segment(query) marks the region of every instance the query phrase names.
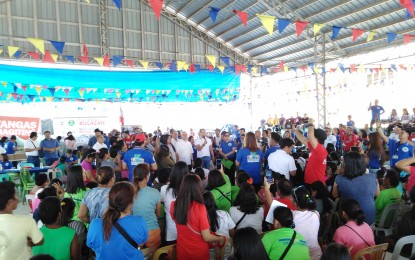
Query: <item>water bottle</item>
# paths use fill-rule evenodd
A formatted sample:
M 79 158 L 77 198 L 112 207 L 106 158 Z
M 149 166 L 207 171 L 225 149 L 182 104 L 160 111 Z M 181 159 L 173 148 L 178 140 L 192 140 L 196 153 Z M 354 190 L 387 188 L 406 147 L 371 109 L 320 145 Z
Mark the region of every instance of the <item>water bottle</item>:
M 20 170 L 20 165 L 21 165 L 20 161 L 17 165 L 17 170 Z
M 40 166 L 40 168 L 43 168 L 43 163 L 41 161 Z

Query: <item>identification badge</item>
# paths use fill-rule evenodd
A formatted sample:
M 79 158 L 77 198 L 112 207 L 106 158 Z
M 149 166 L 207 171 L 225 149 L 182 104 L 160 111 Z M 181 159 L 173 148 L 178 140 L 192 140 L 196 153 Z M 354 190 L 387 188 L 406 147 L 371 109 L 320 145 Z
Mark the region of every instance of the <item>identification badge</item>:
M 398 159 L 398 155 L 394 155 L 393 154 L 392 159 L 397 160 Z

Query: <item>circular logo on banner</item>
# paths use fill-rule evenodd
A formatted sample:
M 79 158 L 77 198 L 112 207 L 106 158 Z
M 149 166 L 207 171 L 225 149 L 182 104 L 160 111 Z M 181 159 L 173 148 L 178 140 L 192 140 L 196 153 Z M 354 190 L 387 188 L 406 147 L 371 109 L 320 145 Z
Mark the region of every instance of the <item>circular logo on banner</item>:
M 404 152 L 408 152 L 410 150 L 406 147 L 403 147 L 402 150 Z
M 228 146 L 232 146 L 232 143 L 228 143 Z
M 73 126 L 75 124 L 74 120 L 69 120 L 68 123 L 69 126 Z

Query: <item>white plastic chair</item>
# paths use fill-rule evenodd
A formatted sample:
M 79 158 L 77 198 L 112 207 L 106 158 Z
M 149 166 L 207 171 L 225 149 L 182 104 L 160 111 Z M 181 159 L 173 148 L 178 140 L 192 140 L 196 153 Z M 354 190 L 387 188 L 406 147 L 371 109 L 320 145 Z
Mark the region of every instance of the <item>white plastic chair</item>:
M 394 203 L 387 206 L 382 213 L 381 218 L 379 222 L 379 224 L 374 226 L 373 229 L 374 230 L 376 235 L 379 235 L 379 232 L 384 232 L 385 237 L 386 236 L 390 235 L 393 233 L 393 229 L 398 216 L 398 211 L 401 205 L 401 203 Z M 392 215 L 392 219 L 390 219 L 391 213 Z M 386 223 L 387 221 L 391 223 Z
M 412 250 L 411 255 L 415 253 L 415 235 L 410 235 L 412 236 L 407 236 L 403 237 L 397 241 L 397 242 L 394 249 L 393 254 L 391 259 L 393 260 L 397 260 L 400 259 L 400 254 L 402 250 L 402 249 L 405 245 L 412 244 Z

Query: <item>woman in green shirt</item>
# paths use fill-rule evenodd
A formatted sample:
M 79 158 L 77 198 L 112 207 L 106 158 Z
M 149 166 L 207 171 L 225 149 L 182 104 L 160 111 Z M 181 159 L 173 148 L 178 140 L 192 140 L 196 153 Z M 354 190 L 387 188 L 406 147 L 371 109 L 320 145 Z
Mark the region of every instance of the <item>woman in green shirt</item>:
M 82 202 L 82 200 L 86 193 L 89 189 L 85 187 L 83 177 L 83 171 L 82 166 L 78 165 L 73 165 L 69 170 L 66 186 L 64 197 L 67 198 L 72 198 L 72 199 L 75 203 L 75 208 L 73 216 L 71 220 L 81 221 L 78 217 L 78 214 L 80 206 Z
M 57 197 L 47 197 L 39 204 L 39 212 L 40 218 L 44 225 L 40 230 L 43 234 L 44 238 L 44 243 L 40 246 L 33 247 L 32 251 L 34 255 L 47 254 L 53 257 L 57 260 L 80 260 L 79 248 L 75 234 L 75 230 L 61 225 L 60 222 L 62 212 L 60 199 Z
M 223 169 L 223 165 L 220 171 L 215 169 L 210 172 L 208 176 L 208 185 L 206 189 L 210 191 L 214 197 L 217 206 L 219 210 L 224 210 L 229 212 L 231 205 L 231 187 L 230 180 L 228 176 L 224 174 Z
M 252 180 L 250 176 L 247 172 L 243 170 L 239 170 L 237 173 L 236 178 L 236 185 L 231 187 L 231 200 L 232 206 L 239 192 L 240 188 L 240 186 L 244 183 L 251 182 Z

